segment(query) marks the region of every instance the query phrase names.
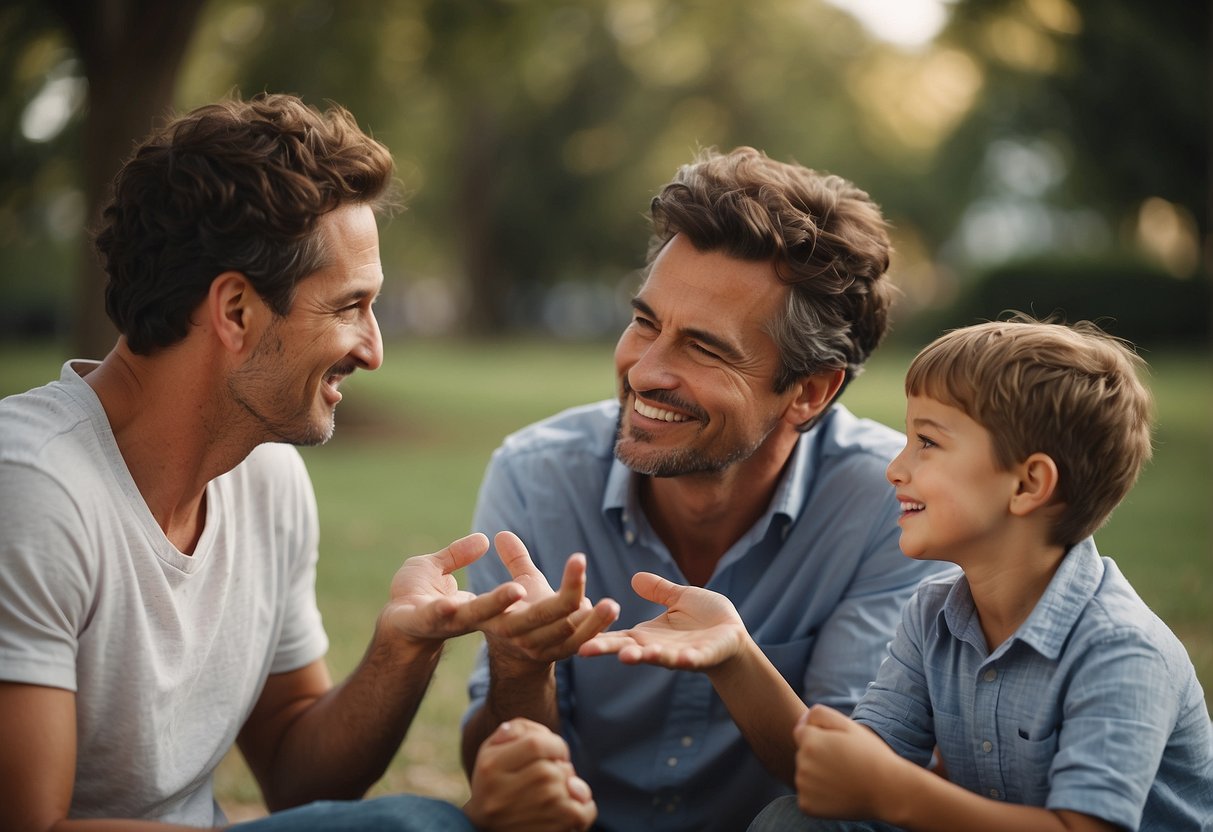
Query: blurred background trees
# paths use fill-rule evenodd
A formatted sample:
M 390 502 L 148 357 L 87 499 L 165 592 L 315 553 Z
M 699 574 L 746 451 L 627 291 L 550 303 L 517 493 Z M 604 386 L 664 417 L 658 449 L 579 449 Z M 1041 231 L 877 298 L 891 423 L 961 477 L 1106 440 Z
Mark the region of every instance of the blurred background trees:
M 387 283 L 379 312 L 387 334 L 451 332 L 485 336 L 525 330 L 578 338 L 614 335 L 643 257 L 647 200 L 698 147 L 748 145 L 850 178 L 875 195 L 895 226 L 894 279 L 905 289 L 896 328 L 910 334 L 996 315 L 1008 307 L 1107 319 L 1110 330 L 1146 344 L 1207 341 L 1210 309 L 1210 8 L 1185 0 L 765 0 L 729 4 L 701 0 L 137 0 L 8 0 L 0 10 L 0 132 L 0 324 L 8 337 L 47 335 L 70 342 L 73 354 L 101 356 L 112 343 L 85 234 L 118 160 L 169 106 L 180 111 L 234 92 L 293 91 L 315 105 L 339 101 L 394 152 L 410 208 L 382 229 Z

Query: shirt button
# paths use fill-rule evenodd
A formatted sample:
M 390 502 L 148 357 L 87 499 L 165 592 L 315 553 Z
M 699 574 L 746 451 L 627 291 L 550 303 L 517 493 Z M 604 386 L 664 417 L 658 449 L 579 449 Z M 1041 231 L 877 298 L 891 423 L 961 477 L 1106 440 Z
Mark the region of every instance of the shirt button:
M 635 540 L 635 533 L 631 529 L 627 529 L 624 534 L 625 542 L 629 545 L 633 544 Z
M 1001 795 L 998 789 L 993 788 L 989 790 L 989 796 L 994 799 L 1000 799 Z
M 675 767 L 678 763 L 678 758 L 672 756 L 667 759 L 666 764 L 670 767 Z
M 682 747 L 687 748 L 691 747 L 693 744 L 693 738 L 690 736 L 685 736 L 681 738 L 681 743 Z
M 993 669 L 987 669 L 983 675 L 983 679 L 988 682 L 994 681 L 997 676 L 997 671 Z
M 987 740 L 982 743 L 981 747 L 984 752 L 988 753 L 992 751 L 993 745 L 990 741 Z

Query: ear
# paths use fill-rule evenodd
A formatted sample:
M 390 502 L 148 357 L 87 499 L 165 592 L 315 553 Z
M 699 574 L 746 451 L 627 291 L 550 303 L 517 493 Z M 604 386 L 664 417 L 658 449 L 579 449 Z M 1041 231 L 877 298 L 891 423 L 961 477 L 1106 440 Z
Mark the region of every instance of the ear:
M 251 334 L 256 319 L 264 307 L 260 297 L 246 277 L 241 272 L 229 271 L 217 275 L 212 282 L 205 302 L 207 322 L 224 348 L 238 354 L 252 343 Z
M 841 386 L 845 377 L 845 371 L 841 369 L 823 371 L 809 376 L 802 377 L 793 387 L 795 394 L 785 412 L 785 419 L 796 425 L 800 425 L 817 416 L 831 403 Z
M 1010 507 L 1011 513 L 1017 516 L 1025 516 L 1053 502 L 1059 480 L 1059 473 L 1055 462 L 1046 454 L 1038 452 L 1032 454 L 1015 468 L 1018 480 L 1016 491 L 1012 496 Z

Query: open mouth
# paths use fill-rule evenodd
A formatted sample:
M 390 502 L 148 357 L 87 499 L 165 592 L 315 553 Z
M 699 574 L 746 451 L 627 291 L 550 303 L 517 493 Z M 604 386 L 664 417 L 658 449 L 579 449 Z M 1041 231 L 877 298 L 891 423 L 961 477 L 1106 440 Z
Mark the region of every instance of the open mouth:
M 667 410 L 649 405 L 634 397 L 633 409 L 640 415 L 653 420 L 668 422 L 682 422 L 689 421 L 689 417 L 674 411 Z
M 901 512 L 901 516 L 905 516 L 918 513 L 925 510 L 925 504 L 918 502 L 907 500 L 902 500 L 899 504 Z

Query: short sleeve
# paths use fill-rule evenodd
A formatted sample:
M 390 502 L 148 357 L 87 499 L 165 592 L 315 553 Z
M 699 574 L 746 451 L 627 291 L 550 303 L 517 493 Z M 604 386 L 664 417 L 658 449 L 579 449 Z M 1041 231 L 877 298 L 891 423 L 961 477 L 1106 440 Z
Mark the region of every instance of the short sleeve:
M 270 673 L 284 673 L 301 668 L 326 655 L 328 644 L 316 598 L 316 578 L 319 553 L 319 522 L 315 494 L 302 459 L 295 448 L 280 446 L 291 486 L 286 493 L 283 506 L 270 509 L 285 514 L 287 529 L 283 537 L 289 550 L 284 553 L 288 566 L 286 573 L 286 600 L 283 627 L 270 669 Z
M 94 557 L 78 508 L 57 482 L 42 472 L 18 463 L 0 463 L 0 680 L 49 686 L 75 691 L 77 638 L 87 621 L 90 607 L 91 564 Z
M 873 729 L 902 757 L 924 766 L 928 764 L 936 744 L 930 695 L 925 672 L 922 647 L 924 635 L 922 618 L 923 592 L 920 588 L 905 606 L 900 624 L 889 647 L 889 653 L 880 666 L 876 677 L 853 711 L 852 718 Z

